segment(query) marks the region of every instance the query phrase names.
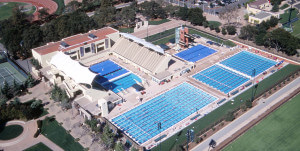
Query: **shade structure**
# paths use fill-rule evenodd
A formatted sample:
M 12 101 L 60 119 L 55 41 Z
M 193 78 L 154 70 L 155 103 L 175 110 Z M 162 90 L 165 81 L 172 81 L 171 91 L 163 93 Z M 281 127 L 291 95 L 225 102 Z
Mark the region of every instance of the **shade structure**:
M 50 62 L 53 65 L 59 70 L 63 72 L 68 76 L 73 79 L 76 83 L 80 83 L 91 84 L 96 76 L 98 74 L 96 74 L 92 72 L 86 67 L 82 66 L 78 61 L 73 60 L 67 55 L 60 51 L 58 51 L 56 55 L 53 56 Z

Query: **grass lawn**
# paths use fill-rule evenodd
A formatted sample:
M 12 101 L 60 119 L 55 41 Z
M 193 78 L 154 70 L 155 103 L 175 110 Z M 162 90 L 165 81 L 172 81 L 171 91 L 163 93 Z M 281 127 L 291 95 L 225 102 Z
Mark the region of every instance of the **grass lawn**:
M 177 27 L 167 30 L 164 31 L 147 37 L 144 39 L 149 42 L 157 41 L 157 40 L 173 35 L 175 35 L 175 29 L 179 27 Z
M 242 151 L 253 150 L 299 150 L 300 130 L 300 112 L 299 108 L 300 104 L 300 94 L 299 94 L 292 99 L 276 110 L 267 117 L 260 122 L 232 143 L 227 146 L 223 151 L 237 151 L 244 150 Z
M 241 102 L 240 99 L 243 100 L 247 100 L 251 99 L 252 90 L 251 88 L 246 91 L 236 96 L 234 99 L 235 100 L 233 104 L 231 104 L 232 102 L 230 101 L 224 104 L 207 115 L 200 119 L 195 122 L 176 134 L 172 136 L 161 144 L 162 150 L 170 150 L 175 147 L 177 147 L 181 144 L 183 144 L 185 140 L 186 142 L 186 137 L 187 129 L 191 129 L 193 127 L 195 134 L 200 133 L 198 132 L 204 131 L 211 125 L 215 123 L 221 119 L 224 118 L 228 111 L 232 111 L 236 109 L 242 105 L 245 101 Z M 273 87 L 274 84 L 284 79 L 292 73 L 298 70 L 300 70 L 300 66 L 292 65 L 287 65 L 287 66 L 276 72 L 267 78 L 260 82 L 257 88 L 255 95 L 255 97 L 259 96 L 267 90 Z M 160 147 L 156 147 L 152 149 L 154 150 L 152 151 L 158 151 Z M 175 140 L 178 139 L 177 141 Z
M 171 40 L 175 41 L 175 34 L 171 35 L 156 41 L 151 42 L 156 45 L 165 44 L 171 41 Z
M 289 4 L 285 4 L 281 6 L 280 9 L 283 10 L 287 8 L 288 6 L 289 8 Z
M 209 25 L 213 25 L 214 27 L 218 27 L 222 24 L 220 22 L 216 21 L 208 21 Z
M 26 3 L 14 2 L 9 2 L 5 5 L 3 5 L 5 3 L 1 2 L 0 5 L 1 5 L 3 6 L 0 6 L 0 20 L 8 19 L 8 18 L 12 16 L 12 9 L 17 6 L 21 6 L 26 5 Z M 29 15 L 31 13 L 32 14 L 35 10 L 35 7 L 33 7 L 34 9 L 28 12 Z
M 59 124 L 54 118 L 54 120 L 50 120 L 44 119 L 42 125 L 42 131 L 41 133 L 50 140 L 59 146 L 63 149 L 67 151 L 81 151 L 85 149 L 77 142 L 74 139 L 70 134 L 68 134 L 66 130 L 61 126 Z
M 23 131 L 23 127 L 19 125 L 8 125 L 10 126 L 6 126 L 2 129 L 1 127 L 0 132 L 0 140 L 9 140 L 15 138 L 20 135 Z
M 162 20 L 154 21 L 149 21 L 148 24 L 151 25 L 157 25 L 165 23 L 171 21 L 168 19 L 160 19 Z
M 218 38 L 209 34 L 205 33 L 195 29 L 190 28 L 189 33 L 192 34 L 197 34 L 201 36 L 216 42 L 226 44 L 224 45 L 230 46 L 232 47 L 236 45 L 237 44 L 235 44 L 232 42 L 228 40 L 223 40 L 222 38 Z
M 120 28 L 119 30 L 120 32 L 129 33 L 133 33 L 134 32 L 134 28 Z
M 299 20 L 296 22 L 292 23 L 293 29 L 292 35 L 294 35 L 296 37 L 300 38 L 300 20 Z
M 64 0 L 52 0 L 57 3 L 58 7 L 55 13 L 55 14 L 60 15 L 63 13 L 65 7 Z
M 24 150 L 25 151 L 53 151 L 51 149 L 44 144 L 40 142 L 41 143 L 39 143 Z
M 291 9 L 289 9 L 285 11 L 285 13 L 280 15 L 280 19 L 281 17 L 280 22 L 280 23 L 284 23 L 288 22 L 288 20 L 290 12 L 288 11 Z M 298 11 L 297 9 L 293 9 L 292 11 L 291 18 L 292 19 L 296 17 L 297 17 Z

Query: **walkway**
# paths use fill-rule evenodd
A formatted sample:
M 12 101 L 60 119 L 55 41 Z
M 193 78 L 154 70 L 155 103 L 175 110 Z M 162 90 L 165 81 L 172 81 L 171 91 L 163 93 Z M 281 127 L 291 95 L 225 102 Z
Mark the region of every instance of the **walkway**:
M 216 141 L 218 146 L 221 142 L 232 136 L 234 133 L 242 128 L 256 118 L 262 114 L 271 107 L 275 104 L 277 103 L 287 96 L 295 90 L 300 87 L 300 77 L 295 80 L 271 96 L 266 99 L 263 99 L 259 100 L 258 104 L 255 106 L 250 110 L 237 119 L 232 122 L 222 129 L 210 137 L 194 148 L 193 147 L 192 151 L 198 151 L 209 150 L 209 143 L 212 139 Z

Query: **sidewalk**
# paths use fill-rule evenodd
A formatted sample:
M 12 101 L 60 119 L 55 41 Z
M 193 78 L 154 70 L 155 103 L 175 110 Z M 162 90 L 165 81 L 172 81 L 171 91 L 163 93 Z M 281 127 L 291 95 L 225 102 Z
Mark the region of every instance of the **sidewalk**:
M 300 87 L 300 77 L 299 77 L 289 84 L 287 85 L 283 88 L 266 99 L 263 99 L 259 100 L 258 104 L 246 113 L 242 115 L 242 116 L 235 120 L 219 131 L 210 137 L 208 138 L 200 144 L 193 148 L 192 151 L 198 151 L 209 150 L 209 143 L 212 139 L 216 141 L 218 146 L 218 144 L 219 144 L 228 138 L 230 138 L 234 133 L 242 128 L 261 115 L 267 110 L 287 96 L 295 90 Z

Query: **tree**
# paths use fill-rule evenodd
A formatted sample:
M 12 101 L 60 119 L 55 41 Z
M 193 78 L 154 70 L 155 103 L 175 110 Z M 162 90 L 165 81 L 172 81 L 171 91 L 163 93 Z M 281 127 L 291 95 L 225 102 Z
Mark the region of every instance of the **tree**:
M 273 16 L 272 16 L 269 21 L 270 28 L 271 27 L 275 27 L 278 23 L 278 18 L 277 18 Z
M 27 89 L 28 88 L 32 88 L 35 84 L 36 81 L 35 80 L 32 76 L 33 75 L 29 74 L 25 82 L 26 84 Z
M 213 24 L 210 24 L 209 26 L 210 30 L 214 30 L 215 28 Z
M 115 147 L 114 150 L 117 151 L 124 151 L 124 147 L 122 143 L 120 142 L 118 142 Z
M 14 99 L 11 103 L 16 106 L 16 105 L 20 105 L 21 103 L 19 98 L 18 97 L 14 98 Z
M 223 8 L 222 12 L 219 13 L 220 20 L 221 19 L 227 21 L 227 24 L 230 24 L 232 19 L 236 19 L 238 16 L 238 7 L 235 5 L 228 5 L 224 7 Z
M 49 13 L 48 12 L 48 8 L 41 8 L 43 9 L 39 9 L 38 12 L 39 13 L 38 18 L 43 21 L 48 21 L 49 17 L 48 19 Z
M 248 108 L 252 108 L 252 104 L 251 100 L 247 100 L 246 103 L 246 107 Z
M 171 17 L 175 17 L 177 12 L 179 11 L 180 7 L 179 6 L 167 5 L 164 9 L 167 15 L 167 16 Z
M 4 96 L 2 89 L 0 91 L 0 107 L 4 105 L 5 105 L 8 100 L 6 96 L 5 94 Z M 1 117 L 0 119 L 1 121 Z
M 262 32 L 260 33 L 259 34 L 255 36 L 255 44 L 259 46 L 263 46 L 265 44 L 264 39 L 264 38 L 266 34 L 267 33 Z
M 216 27 L 215 30 L 217 33 L 220 33 L 220 28 L 218 27 Z
M 240 31 L 239 38 L 243 39 L 244 40 L 250 40 L 250 41 L 254 40 L 255 35 L 257 34 L 257 30 L 255 26 L 247 25 L 248 26 L 243 26 Z
M 180 7 L 178 13 L 177 12 L 177 17 L 181 18 L 180 19 L 185 21 L 188 20 L 189 13 L 189 9 L 186 7 Z
M 135 10 L 129 7 L 124 7 L 126 8 L 123 8 L 119 14 L 116 16 L 119 16 L 119 19 L 118 19 L 121 23 L 126 25 L 127 27 L 131 27 L 130 26 L 135 24 L 136 14 Z
M 18 83 L 17 83 L 15 79 L 14 79 L 12 87 L 12 92 L 13 96 L 16 96 L 20 94 L 21 89 L 21 85 Z
M 101 139 L 106 148 L 112 148 L 110 147 L 114 146 L 114 135 L 111 131 L 108 125 L 105 125 L 104 130 L 103 128 L 103 132 L 101 136 Z
M 202 9 L 198 8 L 191 8 L 190 10 L 189 8 L 188 15 L 188 19 L 191 23 L 195 25 L 199 25 L 202 26 L 203 24 L 204 21 L 205 23 L 206 19 L 203 15 L 203 13 Z
M 79 9 L 81 4 L 77 1 L 73 1 L 69 2 L 65 7 L 65 10 L 68 10 L 69 14 L 71 12 L 77 11 L 75 10 Z
M 276 4 L 274 4 L 271 10 L 273 12 L 278 12 L 279 10 L 279 6 L 276 2 Z
M 30 107 L 33 109 L 37 109 L 35 108 L 41 107 L 39 106 L 43 103 L 42 102 L 41 100 L 35 100 L 31 103 Z
M 33 25 L 26 29 L 25 29 L 22 35 L 22 40 L 23 44 L 22 45 L 22 49 L 24 49 L 24 54 L 22 55 L 29 56 L 30 56 L 31 52 L 31 49 L 37 47 L 42 43 L 43 35 L 42 31 L 41 31 L 39 26 L 37 25 Z
M 144 3 L 140 4 L 142 14 L 147 17 L 153 19 L 161 18 L 162 19 L 166 18 L 166 13 L 164 9 L 157 3 L 154 1 L 145 1 Z
M 249 14 L 245 14 L 244 16 L 244 20 L 248 21 L 249 18 Z
M 227 113 L 226 116 L 225 120 L 228 121 L 233 121 L 235 119 L 234 112 L 231 111 Z
M 234 26 L 227 26 L 226 29 L 228 34 L 231 35 L 232 35 L 236 34 L 236 27 Z
M 204 22 L 203 23 L 204 28 L 207 28 L 209 25 L 210 24 L 206 21 Z
M 133 147 L 131 147 L 130 151 L 137 151 L 139 150 Z
M 222 28 L 222 34 L 225 35 L 227 34 L 226 30 L 223 26 Z

